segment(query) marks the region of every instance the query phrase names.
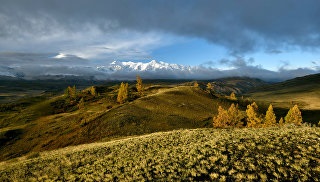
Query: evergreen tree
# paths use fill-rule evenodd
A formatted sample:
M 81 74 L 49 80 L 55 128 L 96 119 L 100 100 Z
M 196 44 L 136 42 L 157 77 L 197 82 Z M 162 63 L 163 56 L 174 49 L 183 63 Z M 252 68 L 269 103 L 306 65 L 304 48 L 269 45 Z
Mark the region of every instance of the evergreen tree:
M 270 104 L 266 113 L 265 118 L 265 126 L 274 126 L 276 123 L 276 116 L 273 110 L 273 108 L 271 104 Z
M 137 78 L 136 82 L 137 80 L 136 87 L 136 88 L 140 96 L 144 95 L 143 94 L 143 85 L 141 77 L 138 75 L 137 76 L 136 80 Z
M 252 104 L 248 105 L 246 110 L 247 118 L 247 127 L 256 127 L 260 125 L 261 121 L 261 120 L 258 116 L 258 107 L 256 103 L 254 101 Z
M 121 104 L 125 102 L 126 102 L 126 101 L 128 97 L 128 83 L 124 83 L 122 82 L 119 89 L 117 98 L 117 102 Z
M 285 122 L 288 123 L 292 123 L 296 125 L 301 125 L 303 121 L 302 118 L 301 111 L 299 109 L 297 105 L 294 105 L 288 112 L 286 116 L 285 117 Z

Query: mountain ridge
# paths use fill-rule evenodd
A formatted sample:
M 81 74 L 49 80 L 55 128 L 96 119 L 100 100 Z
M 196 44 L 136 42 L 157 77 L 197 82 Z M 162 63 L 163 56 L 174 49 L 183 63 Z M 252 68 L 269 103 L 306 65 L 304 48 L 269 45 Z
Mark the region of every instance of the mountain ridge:
M 285 69 L 281 69 L 277 71 L 268 70 L 259 66 L 247 65 L 248 64 L 242 65 L 228 69 L 222 69 L 211 66 L 205 66 L 201 64 L 194 66 L 170 63 L 161 61 L 152 60 L 148 62 L 134 61 L 90 60 L 73 55 L 58 53 L 60 54 L 35 54 L 13 53 L 0 53 L 0 76 L 6 76 L 29 80 L 35 80 L 39 78 L 44 79 L 50 79 L 54 77 L 63 77 L 74 76 L 80 78 L 82 77 L 99 80 L 134 80 L 137 74 L 141 76 L 145 79 L 182 79 L 205 80 L 237 76 L 238 77 L 245 77 L 258 78 L 267 81 L 273 81 L 277 82 L 301 76 L 317 73 L 319 70 L 308 68 L 302 68 L 290 70 Z

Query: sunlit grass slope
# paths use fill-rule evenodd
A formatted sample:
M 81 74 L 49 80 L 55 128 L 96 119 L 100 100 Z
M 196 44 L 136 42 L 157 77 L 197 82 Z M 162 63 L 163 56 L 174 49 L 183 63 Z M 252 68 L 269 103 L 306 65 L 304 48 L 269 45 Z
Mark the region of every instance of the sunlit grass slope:
M 102 143 L 97 143 L 77 146 L 39 154 L 0 163 L 0 180 L 29 181 L 47 180 L 60 181 L 138 181 L 151 180 L 170 181 L 183 180 L 187 181 L 212 180 L 233 181 L 237 180 L 250 181 L 271 181 L 275 180 L 288 181 L 318 181 L 320 174 L 320 128 L 286 126 L 288 127 L 280 128 L 240 129 L 189 129 L 155 133 L 143 136 Z
M 262 87 L 258 89 L 247 95 L 258 101 L 267 102 L 271 103 L 276 107 L 289 108 L 294 104 L 298 104 L 300 108 L 310 110 L 320 110 L 320 74 L 313 74 L 315 75 L 310 75 L 303 77 L 297 78 L 283 82 Z
M 113 98 L 117 93 L 113 87 L 106 87 L 107 91 L 103 95 L 85 103 L 85 107 L 79 110 L 72 110 L 57 114 L 51 104 L 64 98 L 62 96 L 56 97 L 34 104 L 19 112 L 8 112 L 6 117 L 0 119 L 2 128 L 0 130 L 0 160 L 4 160 L 24 155 L 31 152 L 36 152 L 55 149 L 68 146 L 99 141 L 108 141 L 116 138 L 120 138 L 135 135 L 140 135 L 160 131 L 166 131 L 183 128 L 212 127 L 212 117 L 217 111 L 219 105 L 229 107 L 230 103 L 213 97 L 207 92 L 197 88 L 186 86 L 152 86 L 146 88 L 145 96 L 121 105 L 117 104 Z

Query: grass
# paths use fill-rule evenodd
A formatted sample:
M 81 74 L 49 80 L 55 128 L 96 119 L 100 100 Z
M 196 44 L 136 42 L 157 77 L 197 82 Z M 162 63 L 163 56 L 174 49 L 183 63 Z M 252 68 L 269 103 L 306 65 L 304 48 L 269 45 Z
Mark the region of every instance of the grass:
M 302 114 L 305 121 L 315 124 L 320 121 L 320 84 L 318 83 L 320 79 L 320 74 L 315 74 L 313 75 L 309 75 L 304 77 L 300 77 L 290 80 L 274 84 L 266 85 L 251 91 L 251 92 L 246 94 L 245 97 L 255 101 L 260 105 L 265 105 L 266 108 L 268 104 L 272 104 L 278 111 L 279 115 L 284 116 L 289 108 L 297 104 L 302 111 Z
M 0 163 L 0 181 L 42 181 L 46 180 L 55 181 L 145 181 L 156 180 L 175 181 L 179 180 L 190 181 L 218 180 L 225 181 L 272 181 L 276 180 L 287 181 L 319 181 L 320 171 L 320 128 L 287 126 L 283 128 L 237 129 L 199 129 L 177 130 L 169 132 L 162 132 L 103 143 L 96 143 L 67 148 L 49 152 L 33 153 L 28 156 Z
M 153 85 L 146 88 L 146 96 L 129 102 L 122 105 L 115 103 L 115 98 L 116 94 L 113 87 L 97 87 L 103 94 L 95 99 L 86 101 L 85 108 L 79 110 L 71 111 L 55 114 L 55 108 L 51 105 L 62 98 L 54 97 L 27 107 L 19 112 L 13 112 L 0 120 L 3 127 L 0 130 L 4 145 L 0 149 L 0 160 L 5 160 L 25 155 L 31 152 L 38 152 L 55 149 L 68 146 L 99 141 L 109 141 L 113 139 L 162 131 L 168 131 L 176 129 L 187 128 L 212 127 L 212 115 L 216 113 L 219 105 L 229 107 L 230 102 L 217 99 L 213 99 L 211 95 L 202 90 L 187 86 L 181 86 L 177 87 L 169 86 Z M 5 133 L 17 129 L 23 130 L 18 138 L 11 138 L 5 137 Z
M 283 82 L 278 83 L 264 86 L 252 91 L 247 96 L 251 97 L 253 100 L 271 103 L 276 107 L 287 108 L 291 107 L 294 104 L 299 104 L 300 108 L 307 110 L 319 110 L 320 106 L 320 96 L 319 98 L 320 90 L 320 86 L 318 83 L 320 79 L 320 74 L 313 75 L 309 75 L 304 77 L 297 78 Z

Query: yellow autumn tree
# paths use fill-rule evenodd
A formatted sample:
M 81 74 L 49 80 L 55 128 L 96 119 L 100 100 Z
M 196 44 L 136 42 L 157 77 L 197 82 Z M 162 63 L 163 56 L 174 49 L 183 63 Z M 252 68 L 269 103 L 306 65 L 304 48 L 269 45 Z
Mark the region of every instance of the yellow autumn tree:
M 298 105 L 294 105 L 288 112 L 284 119 L 285 119 L 285 123 L 292 123 L 296 125 L 301 125 L 303 121 L 300 109 L 299 110 Z
M 76 98 L 77 93 L 76 88 L 76 86 L 70 87 L 69 85 L 65 91 L 65 96 L 68 98 Z
M 258 113 L 258 107 L 256 103 L 255 102 L 251 103 L 253 104 L 247 105 L 246 113 L 247 117 L 247 127 L 256 127 L 260 125 L 261 123 L 261 119 L 259 117 L 257 111 Z
M 227 124 L 230 126 L 242 126 L 241 119 L 242 119 L 242 115 L 239 109 L 238 110 L 238 105 L 236 105 L 232 103 L 228 110 L 228 114 L 227 112 L 229 118 L 229 122 Z
M 84 99 L 82 98 L 81 98 L 77 106 L 78 106 L 78 109 L 81 109 L 85 107 Z
M 283 117 L 281 117 L 278 123 L 281 127 L 282 126 L 284 125 L 284 121 Z
M 128 83 L 124 83 L 122 82 L 119 89 L 117 98 L 117 102 L 121 104 L 127 101 L 128 97 Z
M 273 106 L 270 104 L 267 111 L 266 110 L 265 121 L 265 126 L 274 126 L 276 123 L 276 116 L 273 109 Z
M 197 88 L 199 87 L 199 85 L 197 81 L 195 81 L 193 86 Z
M 222 128 L 232 126 L 242 126 L 242 125 L 241 121 L 242 117 L 240 110 L 238 109 L 238 105 L 232 104 L 231 105 L 228 110 L 223 109 L 221 106 L 219 106 L 218 111 L 218 115 L 213 118 L 213 126 L 216 128 Z
M 218 108 L 218 115 L 214 117 L 213 118 L 213 127 L 218 128 L 222 128 L 227 127 L 227 124 L 229 119 L 228 115 L 228 111 L 224 109 L 220 106 Z
M 207 83 L 207 85 L 206 89 L 209 91 L 213 90 L 212 89 L 212 85 L 209 81 L 209 83 Z
M 96 88 L 95 86 L 91 86 L 89 92 L 90 90 L 90 94 L 93 96 L 96 96 L 97 95 Z
M 233 91 L 230 95 L 230 99 L 233 100 L 237 100 L 236 96 L 234 92 Z
M 138 75 L 137 74 L 136 81 L 137 81 L 136 86 L 137 91 L 140 96 L 144 95 L 143 94 L 143 85 L 141 77 Z

